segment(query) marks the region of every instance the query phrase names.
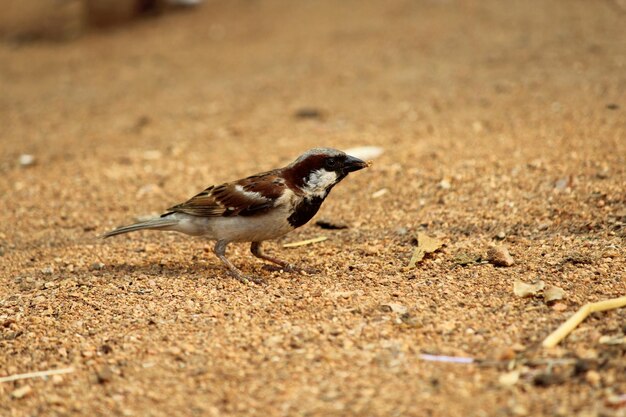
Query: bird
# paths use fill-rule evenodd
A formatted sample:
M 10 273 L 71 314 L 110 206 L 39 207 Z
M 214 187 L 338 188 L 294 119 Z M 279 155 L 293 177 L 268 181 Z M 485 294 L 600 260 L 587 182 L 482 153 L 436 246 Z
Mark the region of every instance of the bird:
M 244 275 L 226 256 L 226 247 L 233 242 L 251 242 L 250 251 L 256 257 L 276 265 L 286 271 L 291 272 L 307 270 L 263 253 L 262 242 L 278 238 L 304 225 L 313 218 L 332 189 L 350 173 L 367 167 L 372 164 L 333 148 L 315 148 L 307 151 L 287 166 L 218 185 L 212 185 L 183 203 L 171 207 L 158 217 L 114 229 L 103 234 L 102 239 L 142 230 L 174 231 L 193 236 L 201 236 L 215 241 L 213 252 L 224 265 L 231 276 L 242 282 L 265 283 L 264 279 Z

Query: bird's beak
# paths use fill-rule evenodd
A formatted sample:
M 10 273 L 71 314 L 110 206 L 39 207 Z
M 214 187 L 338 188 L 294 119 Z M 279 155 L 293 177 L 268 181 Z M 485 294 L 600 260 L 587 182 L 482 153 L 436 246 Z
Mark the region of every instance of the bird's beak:
M 347 173 L 360 170 L 369 166 L 369 164 L 362 160 L 358 158 L 348 155 L 344 163 L 343 172 Z

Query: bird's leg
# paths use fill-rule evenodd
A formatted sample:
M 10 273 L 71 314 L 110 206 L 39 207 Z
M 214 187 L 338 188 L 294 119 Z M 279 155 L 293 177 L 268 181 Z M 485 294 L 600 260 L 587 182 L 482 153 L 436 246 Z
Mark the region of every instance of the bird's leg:
M 227 268 L 231 276 L 243 283 L 247 283 L 249 281 L 253 282 L 257 284 L 264 284 L 265 282 L 260 279 L 246 276 L 226 258 L 225 253 L 226 248 L 229 242 L 225 240 L 218 240 L 214 248 L 214 252 L 218 258 L 222 261 Z
M 252 242 L 250 249 L 251 253 L 256 257 L 270 262 L 276 264 L 280 266 L 287 271 L 293 270 L 293 266 L 287 262 L 270 256 L 265 254 L 262 250 L 261 246 L 261 242 Z
M 309 273 L 315 273 L 316 271 L 304 268 L 300 268 L 285 261 L 269 256 L 264 253 L 261 248 L 261 242 L 252 242 L 250 249 L 251 253 L 256 257 L 270 262 L 280 266 L 284 270 L 288 272 L 298 272 L 303 271 Z

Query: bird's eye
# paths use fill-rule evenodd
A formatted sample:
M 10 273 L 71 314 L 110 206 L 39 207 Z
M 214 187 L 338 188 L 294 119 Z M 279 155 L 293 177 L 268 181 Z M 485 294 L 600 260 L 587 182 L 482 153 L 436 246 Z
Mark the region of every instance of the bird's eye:
M 325 167 L 331 169 L 331 170 L 335 168 L 337 164 L 337 162 L 335 158 L 327 158 L 325 161 Z

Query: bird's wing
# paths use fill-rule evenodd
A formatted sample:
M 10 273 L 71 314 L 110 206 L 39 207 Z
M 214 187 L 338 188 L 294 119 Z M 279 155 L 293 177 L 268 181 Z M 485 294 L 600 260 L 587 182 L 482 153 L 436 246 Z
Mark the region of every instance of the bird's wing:
M 244 179 L 216 186 L 211 186 L 182 204 L 171 207 L 165 215 L 175 212 L 185 213 L 191 215 L 204 217 L 235 216 L 247 216 L 261 214 L 267 211 L 276 205 L 277 201 L 283 194 L 287 186 L 278 169 L 264 173 L 248 177 Z

